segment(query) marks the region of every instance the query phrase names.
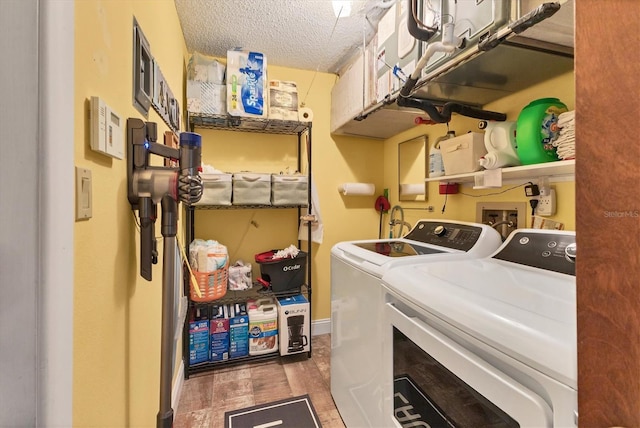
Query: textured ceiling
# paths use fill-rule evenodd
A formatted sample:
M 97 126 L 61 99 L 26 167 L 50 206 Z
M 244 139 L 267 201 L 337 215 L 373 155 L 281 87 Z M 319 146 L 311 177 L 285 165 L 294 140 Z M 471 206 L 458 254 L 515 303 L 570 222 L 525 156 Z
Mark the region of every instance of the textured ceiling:
M 225 58 L 227 50 L 237 47 L 266 54 L 268 64 L 308 70 L 336 73 L 363 43 L 363 39 L 368 42 L 374 35 L 377 23 L 390 4 L 397 0 L 353 0 L 351 16 L 336 19 L 331 0 L 174 0 L 189 52 L 197 51 L 204 54 Z

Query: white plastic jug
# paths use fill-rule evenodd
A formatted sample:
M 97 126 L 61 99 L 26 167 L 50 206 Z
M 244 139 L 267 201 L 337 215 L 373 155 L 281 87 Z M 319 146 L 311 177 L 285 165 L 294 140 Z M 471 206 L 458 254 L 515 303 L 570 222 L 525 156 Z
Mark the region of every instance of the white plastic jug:
M 494 153 L 500 153 L 499 157 L 492 161 L 496 163 L 495 168 L 510 166 L 516 166 L 521 164 L 516 149 L 517 145 L 516 140 L 516 127 L 517 123 L 512 121 L 499 122 L 491 121 L 481 121 L 479 125 L 480 129 L 485 129 L 484 141 L 486 150 L 489 154 Z
M 480 166 L 484 167 L 486 169 L 495 169 L 519 164 L 519 160 L 503 152 L 490 152 L 485 155 L 478 160 Z
M 278 316 L 276 304 L 267 304 L 265 303 L 248 309 L 249 323 L 249 355 L 259 355 L 278 351 Z

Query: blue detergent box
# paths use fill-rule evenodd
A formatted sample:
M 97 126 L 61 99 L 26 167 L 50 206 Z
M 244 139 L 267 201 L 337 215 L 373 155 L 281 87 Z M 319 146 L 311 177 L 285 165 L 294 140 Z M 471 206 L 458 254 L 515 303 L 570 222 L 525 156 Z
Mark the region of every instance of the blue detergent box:
M 211 307 L 210 308 L 210 342 L 211 346 L 210 361 L 221 361 L 229 359 L 229 323 L 230 319 L 229 312 L 229 305 L 216 305 Z
M 209 320 L 199 320 L 190 322 L 189 327 L 189 338 L 190 364 L 197 364 L 209 361 L 210 349 Z
M 229 348 L 229 355 L 231 359 L 248 356 L 249 352 L 249 319 L 246 306 L 246 303 L 237 303 L 233 305 L 230 305 L 229 332 L 229 337 L 230 341 Z

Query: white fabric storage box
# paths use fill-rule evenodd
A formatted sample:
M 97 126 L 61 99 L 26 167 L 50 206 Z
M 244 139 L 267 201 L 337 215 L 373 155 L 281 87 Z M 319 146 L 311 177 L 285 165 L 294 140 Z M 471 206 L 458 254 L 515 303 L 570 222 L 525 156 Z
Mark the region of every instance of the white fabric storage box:
M 194 205 L 220 205 L 227 206 L 231 205 L 232 189 L 232 174 L 220 173 L 202 173 L 200 174 L 203 184 L 203 194 L 199 202 Z
M 471 132 L 460 136 L 444 140 L 440 142 L 440 148 L 444 165 L 445 175 L 451 175 L 467 173 L 478 171 L 482 169 L 479 163 L 479 159 L 487 153 L 484 142 L 484 134 Z
M 233 205 L 271 205 L 271 174 L 267 173 L 262 173 L 242 172 L 240 173 L 234 173 L 232 178 L 233 184 L 233 197 L 232 201 Z
M 271 177 L 271 205 L 278 206 L 296 205 L 307 206 L 308 204 L 308 181 L 307 176 L 299 175 L 287 175 L 273 174 Z

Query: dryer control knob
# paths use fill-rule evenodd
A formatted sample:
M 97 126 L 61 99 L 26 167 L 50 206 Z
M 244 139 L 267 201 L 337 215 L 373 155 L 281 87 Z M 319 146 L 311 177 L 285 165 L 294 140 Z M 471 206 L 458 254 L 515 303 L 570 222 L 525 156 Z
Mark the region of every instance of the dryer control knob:
M 445 227 L 443 225 L 439 225 L 435 227 L 434 232 L 435 235 L 441 237 L 445 235 L 447 231 Z
M 565 249 L 565 255 L 566 259 L 574 263 L 577 255 L 577 247 L 576 243 L 570 243 Z

